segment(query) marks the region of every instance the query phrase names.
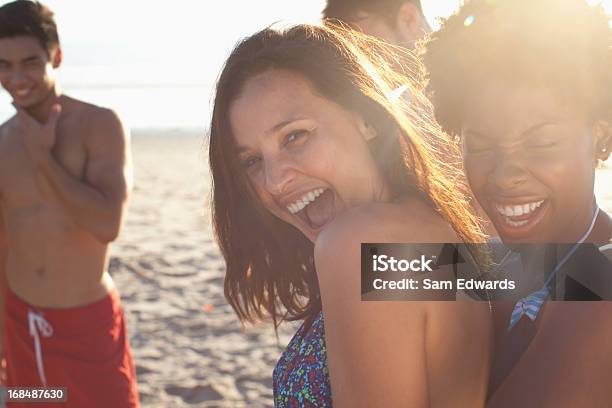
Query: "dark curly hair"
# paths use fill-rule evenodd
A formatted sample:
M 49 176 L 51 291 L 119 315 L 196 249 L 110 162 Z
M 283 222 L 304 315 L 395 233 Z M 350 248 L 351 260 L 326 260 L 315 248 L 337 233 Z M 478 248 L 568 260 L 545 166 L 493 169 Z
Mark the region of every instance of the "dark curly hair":
M 426 68 L 429 72 L 427 92 L 434 105 L 436 118 L 447 132 L 454 135 L 460 135 L 465 102 L 470 93 L 490 79 L 513 85 L 520 84 L 545 88 L 565 103 L 570 103 L 593 120 L 612 120 L 612 25 L 602 6 L 591 6 L 584 0 L 468 0 L 458 12 L 446 20 L 438 32 L 432 34 L 421 50 Z

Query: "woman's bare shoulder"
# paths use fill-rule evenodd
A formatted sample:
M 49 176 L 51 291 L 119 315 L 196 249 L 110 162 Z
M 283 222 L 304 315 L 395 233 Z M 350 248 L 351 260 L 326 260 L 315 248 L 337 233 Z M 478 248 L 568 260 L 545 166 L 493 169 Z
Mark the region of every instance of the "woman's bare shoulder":
M 315 242 L 314 257 L 317 274 L 322 291 L 344 288 L 351 292 L 352 301 L 360 302 L 361 246 L 365 243 L 406 243 L 419 244 L 457 241 L 457 236 L 449 225 L 428 204 L 416 199 L 412 199 L 396 203 L 374 203 L 354 208 L 339 216 L 319 234 Z
M 372 203 L 354 208 L 343 213 L 321 232 L 315 244 L 320 251 L 329 248 L 335 251 L 355 249 L 355 244 L 365 242 L 392 243 L 421 243 L 458 242 L 458 237 L 448 222 L 443 219 L 434 209 L 421 199 L 415 198 L 411 198 L 395 203 Z
M 465 373 L 466 380 L 462 382 L 473 396 L 460 396 L 461 401 L 483 401 L 485 379 L 480 376 L 486 363 L 487 338 L 489 331 L 487 305 L 475 303 L 458 305 L 454 302 L 370 302 L 361 300 L 361 244 L 370 242 L 407 243 L 451 242 L 457 239 L 451 229 L 433 209 L 418 200 L 399 203 L 377 203 L 353 209 L 339 217 L 320 234 L 315 243 L 315 260 L 326 324 L 326 340 L 328 344 L 331 380 L 355 388 L 356 384 L 363 398 L 379 393 L 383 401 L 412 401 L 416 407 L 425 404 L 427 399 L 427 385 L 421 382 L 429 373 L 446 378 L 445 373 Z M 458 365 L 454 363 L 466 349 L 473 350 L 469 355 L 474 365 Z M 401 381 L 372 382 L 372 378 L 399 378 Z M 409 396 L 402 392 L 407 383 L 411 383 Z M 437 390 L 443 389 L 438 381 L 433 386 Z M 376 350 L 376 353 L 365 353 L 360 350 Z M 477 342 L 470 336 L 474 334 L 480 336 Z M 359 366 L 352 366 L 351 361 L 360 361 Z M 349 396 L 343 394 L 350 406 Z M 437 406 L 449 406 L 442 403 Z

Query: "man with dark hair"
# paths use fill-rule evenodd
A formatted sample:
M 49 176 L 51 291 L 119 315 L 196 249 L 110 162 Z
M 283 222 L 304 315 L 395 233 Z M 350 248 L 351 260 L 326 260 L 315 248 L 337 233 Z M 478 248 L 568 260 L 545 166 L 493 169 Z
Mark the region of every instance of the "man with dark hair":
M 368 35 L 376 36 L 387 42 L 406 47 L 411 49 L 416 42 L 424 37 L 431 29 L 423 13 L 420 0 L 328 0 L 322 16 L 330 20 L 334 19 L 348 24 Z
M 495 351 L 489 393 L 489 407 L 608 407 L 612 398 L 612 359 L 607 351 L 612 341 L 612 310 L 609 302 L 552 302 L 548 300 L 612 300 L 612 264 L 609 260 L 612 240 L 612 217 L 599 207 L 594 195 L 595 170 L 599 163 L 608 159 L 612 150 L 612 26 L 601 5 L 593 5 L 584 0 L 471 0 L 443 24 L 426 45 L 424 61 L 429 73 L 429 91 L 438 121 L 448 133 L 458 136 L 462 140 L 464 166 L 474 195 L 495 226 L 502 240 L 517 249 L 532 283 L 514 302 L 494 302 Z M 542 256 L 535 256 L 538 246 L 545 249 Z
M 39 2 L 18 0 L 0 7 L 0 83 L 13 99 L 16 114 L 0 126 L 0 315 L 3 320 L 0 353 L 5 353 L 7 362 L 7 386 L 12 387 L 67 387 L 67 407 L 138 407 L 134 368 L 118 294 L 108 273 L 108 245 L 118 236 L 131 185 L 131 169 L 128 134 L 114 111 L 80 101 L 62 94 L 54 77 L 54 70 L 62 63 L 62 54 L 53 13 Z

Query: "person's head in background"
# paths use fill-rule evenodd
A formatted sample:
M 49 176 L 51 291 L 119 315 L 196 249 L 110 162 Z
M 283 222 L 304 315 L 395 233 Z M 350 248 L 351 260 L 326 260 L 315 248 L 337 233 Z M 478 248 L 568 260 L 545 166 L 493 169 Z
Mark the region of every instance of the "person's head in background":
M 52 11 L 41 3 L 27 0 L 17 0 L 0 7 L 0 82 L 2 86 L 11 96 L 15 105 L 30 111 L 34 110 L 51 98 L 56 97 L 56 87 L 53 70 L 61 64 L 62 56 L 57 28 Z
M 417 41 L 422 39 L 431 29 L 423 13 L 420 0 L 327 0 L 326 6 L 323 12 L 324 19 L 337 20 L 350 25 L 354 28 L 366 34 L 377 37 L 387 42 L 405 47 L 412 48 Z
M 242 41 L 231 54 L 218 81 L 211 125 L 209 157 L 213 182 L 213 223 L 227 266 L 225 286 L 226 295 L 241 319 L 251 321 L 269 314 L 275 321 L 313 317 L 320 309 L 317 278 L 314 268 L 314 244 L 320 232 L 338 216 L 349 209 L 374 202 L 388 202 L 400 197 L 420 198 L 441 212 L 464 241 L 475 242 L 482 238 L 464 195 L 468 187 L 462 188 L 458 148 L 454 160 L 437 153 L 441 144 L 450 144 L 433 121 L 431 107 L 416 80 L 391 67 L 398 55 L 389 53 L 385 44 L 356 32 L 338 27 L 300 25 L 287 30 L 266 29 Z M 411 84 L 413 98 L 409 107 L 388 94 L 400 84 Z M 441 139 L 432 146 L 436 135 Z
M 504 242 L 576 242 L 586 233 L 595 213 L 594 177 L 597 164 L 609 157 L 612 146 L 612 31 L 609 20 L 601 6 L 591 6 L 584 0 L 471 0 L 444 23 L 440 31 L 433 34 L 425 49 L 424 59 L 429 75 L 428 93 L 434 105 L 437 120 L 448 133 L 461 137 L 465 168 L 473 193 L 492 221 Z M 612 231 L 609 216 L 601 213 L 590 241 L 612 239 Z

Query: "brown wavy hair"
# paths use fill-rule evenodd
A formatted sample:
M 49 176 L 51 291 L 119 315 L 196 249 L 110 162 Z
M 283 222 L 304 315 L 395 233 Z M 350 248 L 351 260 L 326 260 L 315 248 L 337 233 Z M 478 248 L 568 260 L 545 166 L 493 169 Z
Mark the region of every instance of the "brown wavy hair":
M 423 70 L 417 59 L 407 51 L 388 45 L 339 25 L 317 26 L 299 25 L 285 30 L 265 29 L 240 42 L 229 57 L 218 80 L 210 133 L 209 158 L 213 182 L 212 193 L 212 220 L 218 242 L 226 262 L 225 295 L 242 322 L 253 322 L 268 316 L 277 324 L 284 320 L 310 319 L 322 308 L 313 257 L 313 243 L 294 227 L 275 217 L 262 206 L 240 165 L 229 119 L 230 104 L 239 96 L 245 83 L 252 77 L 269 69 L 284 69 L 303 75 L 320 95 L 361 116 L 379 135 L 372 146 L 372 154 L 395 193 L 399 195 L 419 195 L 441 214 L 465 242 L 483 242 L 483 237 L 478 219 L 474 216 L 466 195 L 467 190 L 460 164 L 458 145 L 446 137 L 434 120 L 430 104 L 420 91 L 423 77 Z M 408 85 L 410 97 L 392 98 L 392 90 Z

